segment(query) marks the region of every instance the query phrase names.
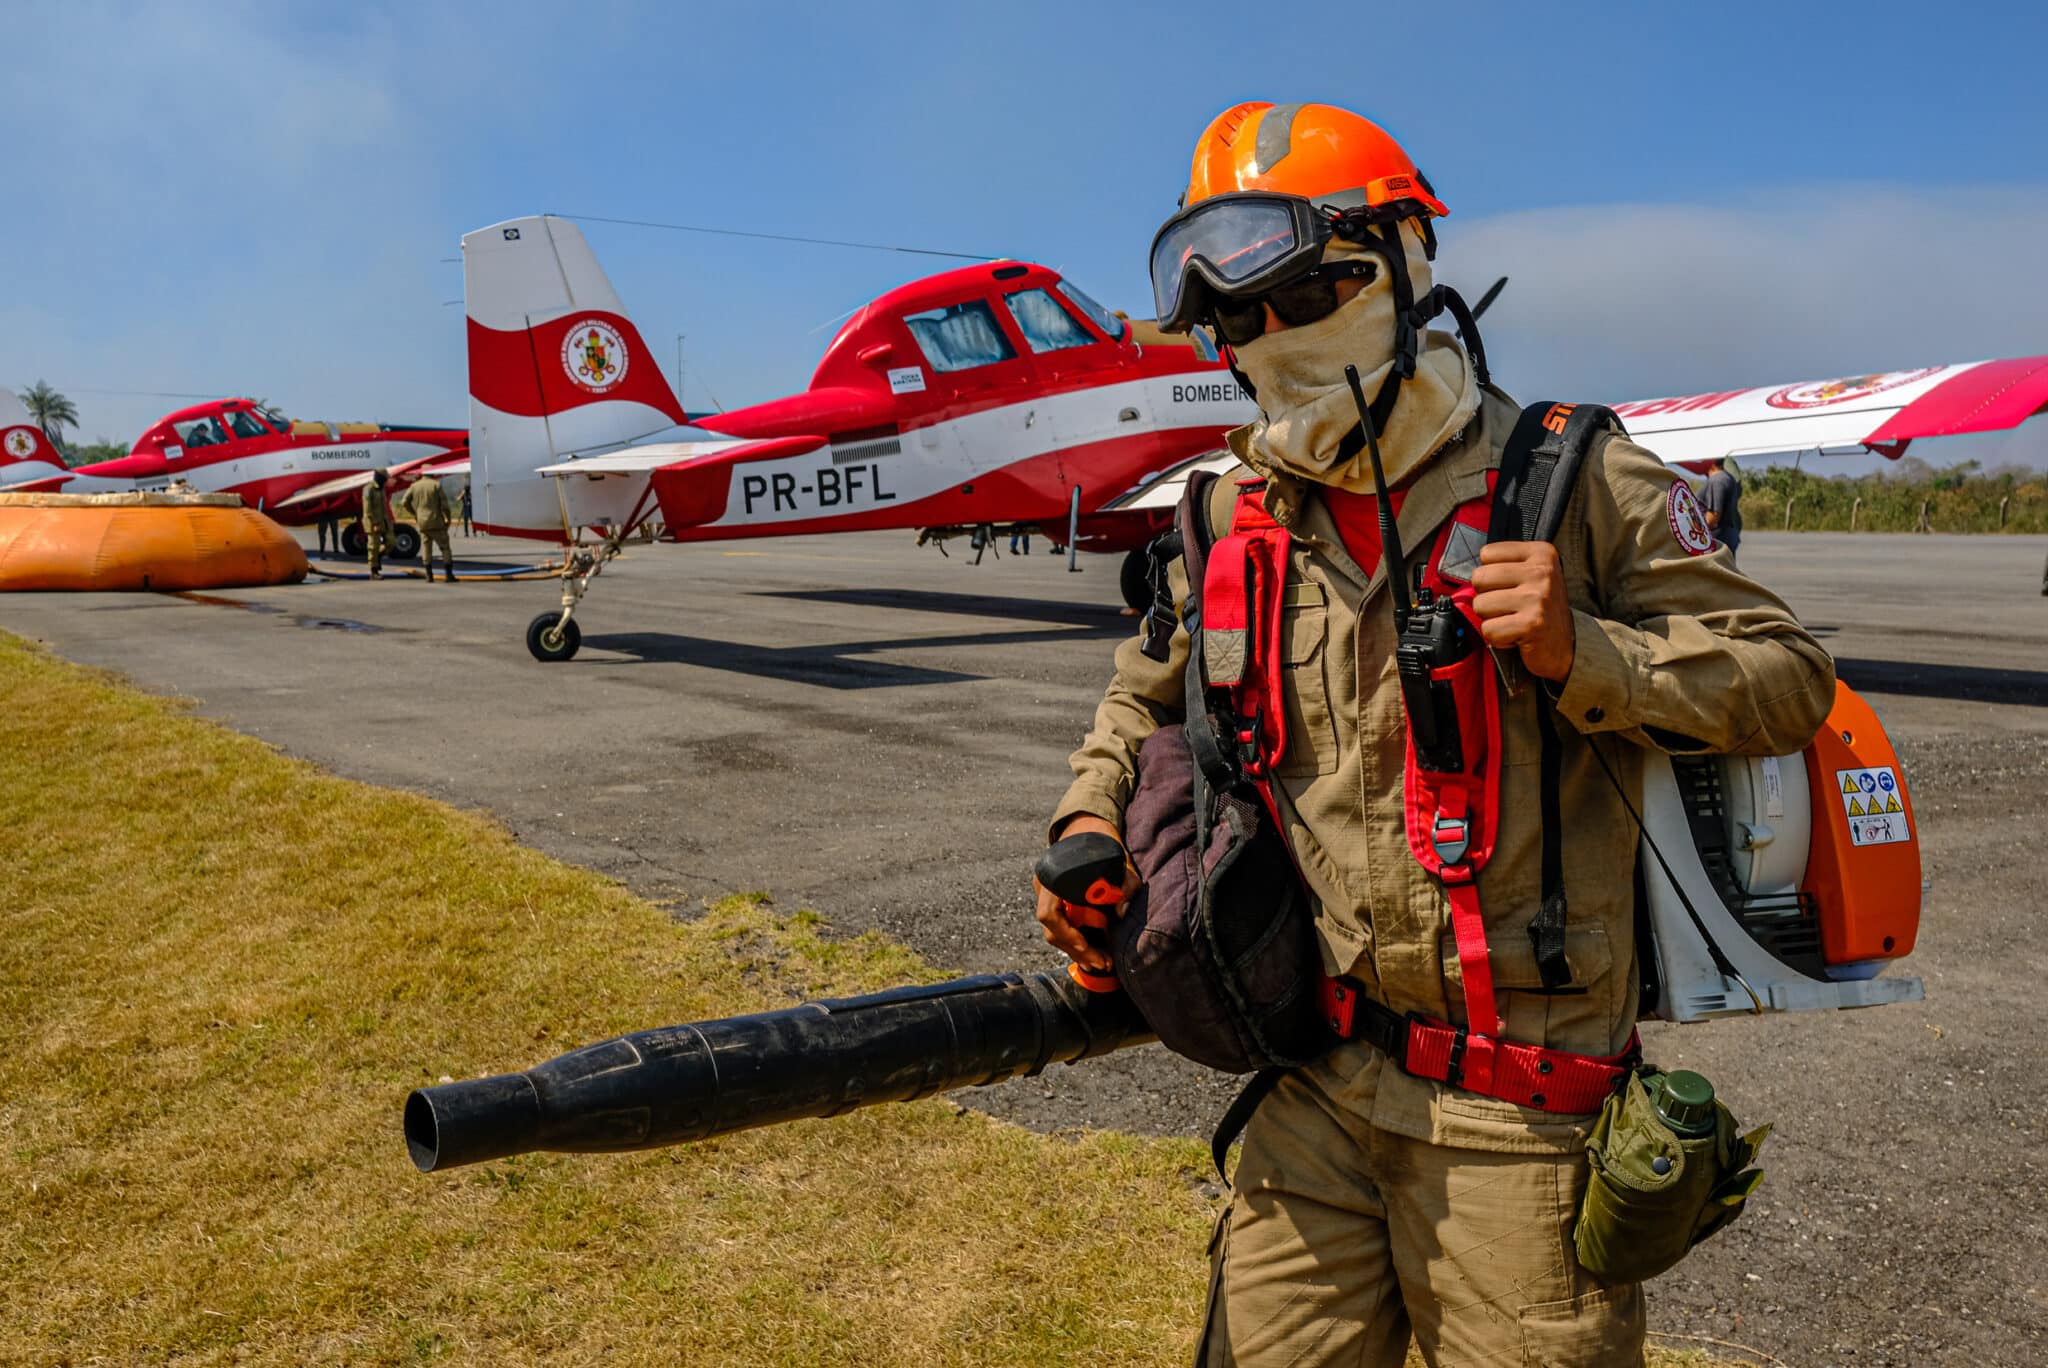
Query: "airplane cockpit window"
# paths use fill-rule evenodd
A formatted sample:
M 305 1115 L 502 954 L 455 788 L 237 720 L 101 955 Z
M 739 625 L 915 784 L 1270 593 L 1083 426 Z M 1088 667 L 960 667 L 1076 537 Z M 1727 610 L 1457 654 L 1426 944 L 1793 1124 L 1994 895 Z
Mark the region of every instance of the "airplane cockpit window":
M 1033 353 L 1043 353 L 1093 344 L 1096 340 L 1046 289 L 1035 288 L 1006 294 L 1005 299 Z
M 258 407 L 258 411 L 264 420 L 269 423 L 276 433 L 283 435 L 289 435 L 291 428 L 290 421 L 273 408 Z
M 238 409 L 229 409 L 226 414 L 228 425 L 236 437 L 245 439 L 265 437 L 271 434 L 253 413 Z
M 952 306 L 905 317 L 905 322 L 931 367 L 938 372 L 952 372 L 1014 359 L 1015 352 L 997 324 L 990 306 L 982 300 L 971 300 Z
M 1113 340 L 1122 341 L 1126 331 L 1126 324 L 1124 320 L 1102 306 L 1069 281 L 1061 281 L 1058 287 L 1061 293 Z
M 225 443 L 228 439 L 218 420 L 210 416 L 173 424 L 181 445 L 187 450 Z

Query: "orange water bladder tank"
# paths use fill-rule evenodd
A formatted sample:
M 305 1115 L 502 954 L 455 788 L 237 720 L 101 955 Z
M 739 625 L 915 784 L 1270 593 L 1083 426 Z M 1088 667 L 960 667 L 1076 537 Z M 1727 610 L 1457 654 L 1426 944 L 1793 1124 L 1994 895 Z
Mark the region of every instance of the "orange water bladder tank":
M 85 590 L 114 591 L 165 591 L 254 586 L 298 582 L 309 572 L 304 549 L 282 526 L 233 495 L 181 495 L 125 493 L 100 495 L 0 494 L 0 591 Z

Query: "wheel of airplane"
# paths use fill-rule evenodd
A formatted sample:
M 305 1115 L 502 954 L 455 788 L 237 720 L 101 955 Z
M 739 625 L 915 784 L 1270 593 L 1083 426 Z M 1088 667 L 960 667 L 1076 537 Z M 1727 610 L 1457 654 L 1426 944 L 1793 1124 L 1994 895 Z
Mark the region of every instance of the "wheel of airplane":
M 340 546 L 343 553 L 352 559 L 363 559 L 367 552 L 367 538 L 359 522 L 349 522 L 340 531 Z
M 572 619 L 557 632 L 556 627 L 561 615 L 557 610 L 539 614 L 530 622 L 526 636 L 527 647 L 536 660 L 546 662 L 566 661 L 575 655 L 580 646 L 580 626 Z
M 395 559 L 408 560 L 416 558 L 420 553 L 421 539 L 416 528 L 409 524 L 395 523 L 392 530 L 392 547 L 391 554 Z
M 1126 605 L 1138 613 L 1145 613 L 1152 605 L 1152 592 L 1149 580 L 1150 558 L 1145 548 L 1140 547 L 1127 552 L 1120 569 L 1120 589 Z

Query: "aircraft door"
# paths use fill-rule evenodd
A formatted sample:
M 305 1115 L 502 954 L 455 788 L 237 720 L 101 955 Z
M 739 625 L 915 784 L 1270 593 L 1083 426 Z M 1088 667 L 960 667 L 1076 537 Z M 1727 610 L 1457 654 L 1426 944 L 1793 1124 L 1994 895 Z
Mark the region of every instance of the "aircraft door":
M 903 317 L 924 365 L 890 369 L 891 386 L 904 417 L 903 453 L 952 469 L 964 478 L 1014 462 L 1028 433 L 1024 401 L 1035 377 L 1032 365 L 987 299 L 976 298 Z
M 1048 395 L 1046 403 L 1058 457 L 1054 470 L 1062 496 L 1080 484 L 1089 503 L 1097 485 L 1114 480 L 1151 427 L 1148 397 L 1143 383 L 1123 381 L 1127 353 L 1123 321 L 1096 306 L 1083 310 L 1070 295 L 1086 299 L 1063 283 L 1056 288 L 1036 286 L 1010 291 L 1004 299 L 1033 353 Z

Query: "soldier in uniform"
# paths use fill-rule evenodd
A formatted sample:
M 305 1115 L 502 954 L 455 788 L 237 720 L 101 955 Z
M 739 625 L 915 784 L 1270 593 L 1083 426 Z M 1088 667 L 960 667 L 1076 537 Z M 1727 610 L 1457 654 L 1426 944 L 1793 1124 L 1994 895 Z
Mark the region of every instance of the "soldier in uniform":
M 1431 294 L 1432 218 L 1447 211 L 1397 142 L 1370 121 L 1332 106 L 1244 104 L 1222 114 L 1201 137 L 1183 210 L 1163 230 L 1152 261 L 1163 326 L 1211 326 L 1260 406 L 1261 418 L 1227 437 L 1268 513 L 1291 534 L 1280 633 L 1287 742 L 1270 784 L 1289 848 L 1314 905 L 1323 966 L 1393 1011 L 1468 1022 L 1446 889 L 1419 864 L 1405 837 L 1406 729 L 1372 479 L 1345 363 L 1361 372 L 1406 548 L 1428 548 L 1454 510 L 1483 495 L 1520 410 L 1504 393 L 1479 381 L 1466 346 L 1414 309 L 1400 319 L 1392 277 L 1405 269 L 1413 301 Z M 1465 576 L 1500 678 L 1502 752 L 1496 846 L 1477 880 L 1502 1037 L 1589 1056 L 1623 1052 L 1638 1015 L 1632 880 L 1637 834 L 1618 787 L 1640 808 L 1645 751 L 1791 754 L 1808 745 L 1833 703 L 1833 663 L 1789 611 L 1701 533 L 1691 490 L 1649 452 L 1609 432 L 1590 448 L 1557 542 L 1489 544 Z M 1646 1327 L 1640 1286 L 1599 1284 L 1577 1263 L 1571 1230 L 1587 1180 L 1588 1115 L 1561 1115 L 1404 1072 L 1366 1040 L 1351 1040 L 1283 1078 L 1253 1114 L 1214 1242 L 1212 1292 L 1198 1357 L 1203 1364 L 1400 1365 L 1412 1336 L 1428 1363 L 1640 1364 Z M 1184 710 L 1185 629 L 1162 664 L 1125 642 L 1050 833 L 1119 832 L 1141 742 Z M 1558 735 L 1569 993 L 1546 992 L 1528 930 L 1542 890 L 1541 709 Z M 1041 887 L 1037 913 L 1049 942 L 1091 968 L 1110 968 Z M 1230 527 L 1237 480 L 1214 482 L 1209 527 Z M 1202 258 L 1213 276 L 1183 299 Z
M 454 582 L 449 531 L 452 511 L 449 500 L 439 482 L 430 475 L 421 475 L 400 497 L 400 502 L 420 534 L 422 562 L 427 582 L 432 580 L 433 551 L 437 546 L 442 556 L 445 582 Z
M 366 540 L 366 551 L 370 575 L 374 578 L 382 578 L 382 557 L 391 536 L 391 515 L 386 491 L 387 473 L 384 468 L 373 471 L 371 481 L 363 487 L 361 521 Z

